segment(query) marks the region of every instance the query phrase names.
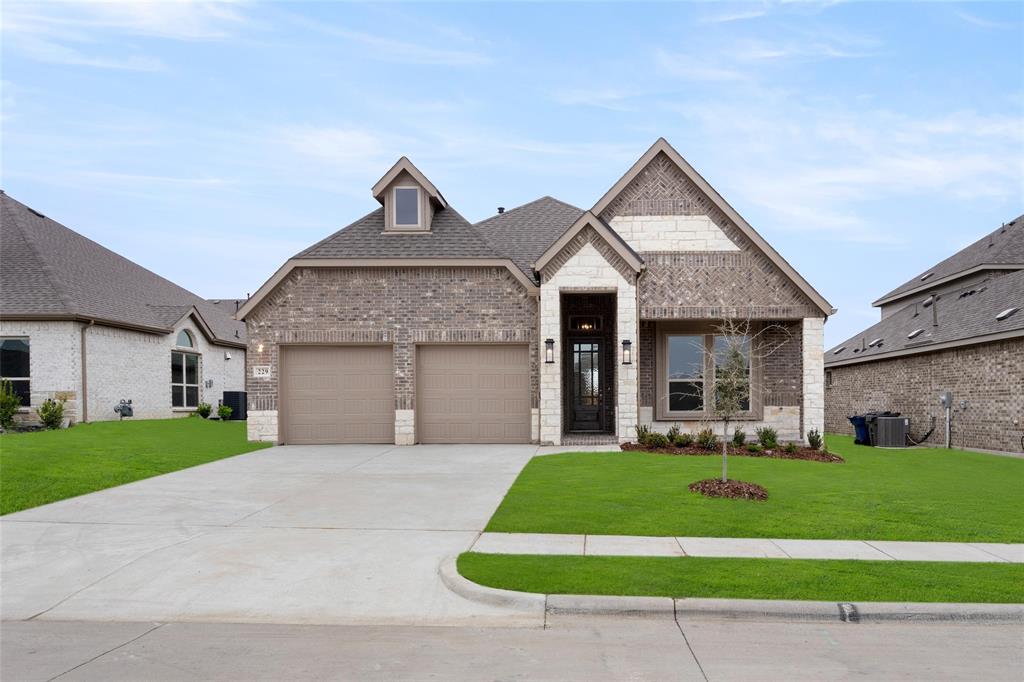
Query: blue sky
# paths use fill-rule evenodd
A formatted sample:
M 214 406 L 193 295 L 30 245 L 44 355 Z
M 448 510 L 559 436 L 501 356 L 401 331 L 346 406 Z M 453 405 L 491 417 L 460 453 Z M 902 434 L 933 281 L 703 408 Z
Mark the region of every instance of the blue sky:
M 826 325 L 828 346 L 878 319 L 870 301 L 1024 210 L 1024 3 L 906 4 L 852 3 L 553 4 L 127 3 L 3 2 L 2 184 L 12 196 L 205 297 L 232 297 L 254 291 L 287 257 L 377 207 L 368 190 L 401 154 L 409 155 L 465 217 L 475 220 L 546 194 L 589 208 L 658 136 L 664 136 L 841 312 Z

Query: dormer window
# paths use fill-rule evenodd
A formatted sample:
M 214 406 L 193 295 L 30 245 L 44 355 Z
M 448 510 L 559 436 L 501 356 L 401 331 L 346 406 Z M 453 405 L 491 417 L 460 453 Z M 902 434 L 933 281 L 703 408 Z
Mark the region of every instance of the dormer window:
M 393 189 L 393 220 L 396 228 L 421 228 L 419 187 L 400 186 Z

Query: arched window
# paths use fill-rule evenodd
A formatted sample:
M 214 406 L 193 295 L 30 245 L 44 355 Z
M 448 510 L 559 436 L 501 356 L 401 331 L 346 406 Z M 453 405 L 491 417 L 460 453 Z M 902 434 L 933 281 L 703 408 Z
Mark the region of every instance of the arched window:
M 191 333 L 187 330 L 181 330 L 177 336 L 176 343 L 176 347 L 193 348 L 193 339 Z

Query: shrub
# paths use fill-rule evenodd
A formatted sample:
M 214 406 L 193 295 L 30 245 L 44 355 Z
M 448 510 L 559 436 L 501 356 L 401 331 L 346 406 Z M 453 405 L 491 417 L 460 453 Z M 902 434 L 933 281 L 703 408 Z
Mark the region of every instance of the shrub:
M 674 444 L 678 447 L 690 447 L 693 443 L 693 435 L 688 432 L 681 432 L 674 440 Z
M 647 445 L 654 448 L 664 448 L 669 446 L 670 442 L 667 436 L 663 434 L 655 432 L 648 434 Z
M 777 433 L 775 429 L 768 426 L 756 428 L 756 435 L 759 443 L 766 449 L 773 449 L 778 446 Z
M 761 452 L 764 448 L 760 444 L 756 443 L 750 443 L 745 446 L 748 452 L 754 453 Z
M 20 397 L 14 392 L 13 385 L 9 380 L 0 380 L 0 428 L 7 430 L 13 429 L 14 424 L 14 416 L 21 405 Z
M 680 428 L 677 424 L 673 424 L 667 431 L 666 436 L 671 443 L 675 443 L 675 442 L 681 433 Z
M 820 432 L 816 429 L 813 429 L 808 432 L 807 437 L 810 447 L 816 450 L 822 449 L 823 443 L 823 439 Z
M 746 435 L 744 431 L 738 428 L 736 428 L 733 435 L 732 440 L 733 445 L 739 447 L 744 444 L 746 439 Z
M 61 426 L 64 415 L 64 401 L 56 401 L 48 398 L 38 407 L 37 412 L 39 419 L 47 429 L 57 429 Z
M 791 454 L 797 452 L 798 448 L 797 444 L 792 442 L 788 442 L 783 448 L 786 452 Z
M 649 426 L 645 424 L 639 424 L 635 428 L 638 444 L 647 445 L 651 432 Z
M 714 432 L 711 428 L 704 428 L 696 434 L 696 442 L 698 446 L 706 450 L 712 450 L 716 448 L 718 444 L 718 439 Z
M 217 409 L 217 413 L 219 418 L 224 421 L 228 420 L 232 413 L 232 408 L 227 405 L 220 405 Z
M 212 411 L 212 406 L 208 403 L 202 402 L 197 405 L 195 413 L 200 417 L 204 419 L 208 418 Z

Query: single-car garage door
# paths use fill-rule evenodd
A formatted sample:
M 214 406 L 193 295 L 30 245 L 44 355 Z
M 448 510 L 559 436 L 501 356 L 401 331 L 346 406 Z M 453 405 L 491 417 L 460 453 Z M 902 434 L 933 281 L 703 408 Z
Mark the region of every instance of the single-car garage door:
M 394 378 L 391 346 L 282 346 L 280 359 L 281 383 L 281 420 L 284 442 L 292 444 L 360 443 L 394 443 Z
M 417 440 L 424 443 L 530 443 L 530 376 L 528 347 L 515 345 L 429 345 L 417 347 Z

